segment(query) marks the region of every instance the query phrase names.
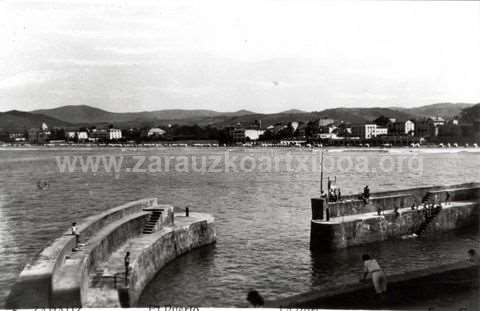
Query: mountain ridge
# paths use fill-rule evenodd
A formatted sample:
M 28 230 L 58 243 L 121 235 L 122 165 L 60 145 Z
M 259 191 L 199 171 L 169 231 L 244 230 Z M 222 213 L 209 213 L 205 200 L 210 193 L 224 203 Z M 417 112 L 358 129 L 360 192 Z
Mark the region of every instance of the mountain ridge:
M 121 128 L 165 126 L 169 124 L 212 126 L 218 127 L 233 126 L 239 124 L 244 126 L 253 124 L 257 120 L 261 120 L 263 126 L 294 121 L 307 122 L 322 118 L 329 118 L 350 123 L 357 123 L 370 122 L 382 115 L 399 120 L 418 119 L 432 115 L 436 115 L 448 118 L 459 115 L 463 109 L 473 106 L 475 104 L 466 104 L 438 103 L 414 108 L 393 107 L 353 108 L 341 107 L 309 112 L 296 109 L 292 109 L 276 113 L 257 113 L 246 110 L 240 110 L 233 112 L 221 112 L 204 109 L 169 109 L 149 111 L 127 112 L 113 112 L 86 105 L 70 105 L 49 109 L 43 109 L 26 112 L 14 110 L 0 113 L 0 128 L 14 129 L 20 129 L 39 126 L 42 122 L 46 122 L 50 127 L 89 126 L 95 126 L 113 124 Z

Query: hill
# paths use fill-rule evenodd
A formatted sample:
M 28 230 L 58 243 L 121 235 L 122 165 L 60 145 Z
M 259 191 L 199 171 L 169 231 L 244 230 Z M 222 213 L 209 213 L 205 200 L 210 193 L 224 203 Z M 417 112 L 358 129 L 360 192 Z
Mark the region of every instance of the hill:
M 67 127 L 73 125 L 71 124 L 45 115 L 13 110 L 1 113 L 0 114 L 0 129 L 8 131 L 20 131 L 27 130 L 31 128 L 40 128 L 44 121 L 50 128 L 57 127 Z
M 459 103 L 438 103 L 436 104 L 428 105 L 419 107 L 411 108 L 392 108 L 400 111 L 407 112 L 411 114 L 423 117 L 438 116 L 442 117 L 446 119 L 451 119 L 455 117 L 460 115 L 463 109 L 473 106 L 475 104 Z
M 228 116 L 238 116 L 252 114 L 252 112 L 246 110 L 224 113 L 211 110 L 190 110 L 176 109 L 152 111 L 121 113 L 116 113 L 85 105 L 70 105 L 51 109 L 46 109 L 31 111 L 33 113 L 43 114 L 70 123 L 78 124 L 131 123 L 140 123 L 145 122 L 150 123 L 159 120 L 181 120 L 186 119 L 209 118 L 223 115 Z
M 461 121 L 467 123 L 476 122 L 480 122 L 480 102 L 479 104 L 473 105 L 462 110 L 460 117 Z
M 285 114 L 292 114 L 307 113 L 307 112 L 302 110 L 296 109 L 289 109 L 291 110 L 287 110 L 280 113 Z
M 221 112 L 200 109 L 192 110 L 175 109 L 121 113 L 111 112 L 86 105 L 70 106 L 65 106 L 52 109 L 45 109 L 33 111 L 29 113 L 16 111 L 6 112 L 0 122 L 0 127 L 28 128 L 34 126 L 38 127 L 44 119 L 49 126 L 66 126 L 71 125 L 80 126 L 113 124 L 118 127 L 124 128 L 135 127 L 139 128 L 143 127 L 166 126 L 170 124 L 191 125 L 223 127 L 238 125 L 246 126 L 254 124 L 256 120 L 261 120 L 264 127 L 278 123 L 285 123 L 293 121 L 299 121 L 306 122 L 323 118 L 329 118 L 350 123 L 357 123 L 370 122 L 382 115 L 399 120 L 416 119 L 434 115 L 443 117 L 448 119 L 461 114 L 462 109 L 474 106 L 470 104 L 460 104 L 442 103 L 413 108 L 336 108 L 319 111 L 309 112 L 293 109 L 278 113 L 263 114 L 244 110 L 233 112 Z
M 356 123 L 369 122 L 382 115 L 390 118 L 405 119 L 410 119 L 418 117 L 406 111 L 402 111 L 386 108 L 339 108 L 329 109 L 318 112 L 307 112 L 294 109 L 279 113 L 264 114 L 243 110 L 232 112 L 218 112 L 210 110 L 183 110 L 179 109 L 125 113 L 115 113 L 92 107 L 84 106 L 64 106 L 58 108 L 34 111 L 66 122 L 81 125 L 106 125 L 112 123 L 121 128 L 164 126 L 170 124 L 191 125 L 225 127 L 239 124 L 243 126 L 254 124 L 256 120 L 261 120 L 263 126 L 294 121 L 306 122 L 323 118 L 332 118 L 336 120 L 342 120 L 349 123 Z

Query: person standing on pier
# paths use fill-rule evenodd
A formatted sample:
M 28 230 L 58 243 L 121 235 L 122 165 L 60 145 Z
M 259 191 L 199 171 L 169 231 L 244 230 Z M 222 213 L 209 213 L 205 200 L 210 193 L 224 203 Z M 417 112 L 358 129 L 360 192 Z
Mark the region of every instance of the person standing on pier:
M 386 293 L 387 289 L 387 281 L 386 276 L 384 272 L 381 268 L 376 260 L 372 258 L 367 254 L 362 255 L 362 259 L 364 263 L 364 272 L 362 282 L 366 281 L 367 277 L 370 273 L 374 287 L 377 294 L 382 294 Z
M 125 256 L 124 258 L 125 274 L 125 282 L 127 282 L 128 274 L 129 274 L 130 260 L 130 252 L 127 251 Z
M 80 237 L 80 236 L 77 230 L 76 223 L 77 222 L 73 222 L 71 228 L 71 232 L 75 237 L 75 242 L 76 240 L 75 246 L 75 250 L 79 247 Z
M 370 195 L 370 190 L 367 184 L 364 188 L 363 194 L 366 199 L 369 199 Z

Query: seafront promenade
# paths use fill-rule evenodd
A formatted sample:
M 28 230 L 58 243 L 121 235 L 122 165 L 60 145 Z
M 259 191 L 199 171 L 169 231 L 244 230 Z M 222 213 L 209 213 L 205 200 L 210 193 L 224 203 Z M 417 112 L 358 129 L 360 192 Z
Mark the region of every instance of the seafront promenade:
M 216 235 L 213 217 L 207 214 L 195 213 L 174 213 L 173 206 L 160 204 L 153 198 L 128 203 L 87 218 L 77 225 L 81 243 L 77 244 L 75 235 L 68 231 L 48 245 L 33 262 L 24 267 L 7 300 L 6 308 L 73 307 L 125 307 L 134 306 L 143 289 L 147 284 L 164 265 L 189 250 L 216 242 Z M 130 252 L 130 267 L 127 275 L 124 260 L 126 252 Z

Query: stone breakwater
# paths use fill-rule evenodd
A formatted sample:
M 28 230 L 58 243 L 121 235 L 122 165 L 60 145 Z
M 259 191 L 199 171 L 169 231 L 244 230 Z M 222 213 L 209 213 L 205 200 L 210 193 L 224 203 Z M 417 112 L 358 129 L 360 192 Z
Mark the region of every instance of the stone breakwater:
M 359 195 L 345 197 L 339 202 L 331 202 L 327 204 L 326 200 L 321 198 L 312 199 L 312 211 L 310 249 L 333 249 L 342 248 L 408 236 L 417 236 L 474 225 L 478 226 L 480 199 L 480 183 L 470 183 L 457 185 L 428 187 L 373 193 L 367 203 L 359 199 Z M 428 206 L 433 203 L 435 209 L 424 209 L 424 203 Z
M 465 261 L 425 269 L 407 272 L 388 276 L 388 289 L 387 296 L 382 299 L 377 298 L 371 281 L 363 283 L 358 281 L 322 290 L 314 290 L 304 293 L 280 299 L 265 301 L 265 307 L 274 308 L 317 308 L 340 309 L 387 309 L 396 308 L 411 309 L 419 300 L 435 297 L 442 293 L 447 295 L 457 292 L 471 291 L 473 297 L 479 296 L 480 265 Z M 479 301 L 475 298 L 474 305 L 467 310 L 475 310 Z
M 174 213 L 172 206 L 159 204 L 156 198 L 140 200 L 110 209 L 100 214 L 89 217 L 77 225 L 81 244 L 76 248 L 75 236 L 68 230 L 48 246 L 30 263 L 25 266 L 12 289 L 6 303 L 6 308 L 83 307 L 109 307 L 134 306 L 144 287 L 165 264 L 191 249 L 214 243 L 216 238 L 214 218 L 207 214 L 196 213 L 182 214 Z M 130 252 L 130 272 L 125 275 L 124 257 L 127 251 Z

